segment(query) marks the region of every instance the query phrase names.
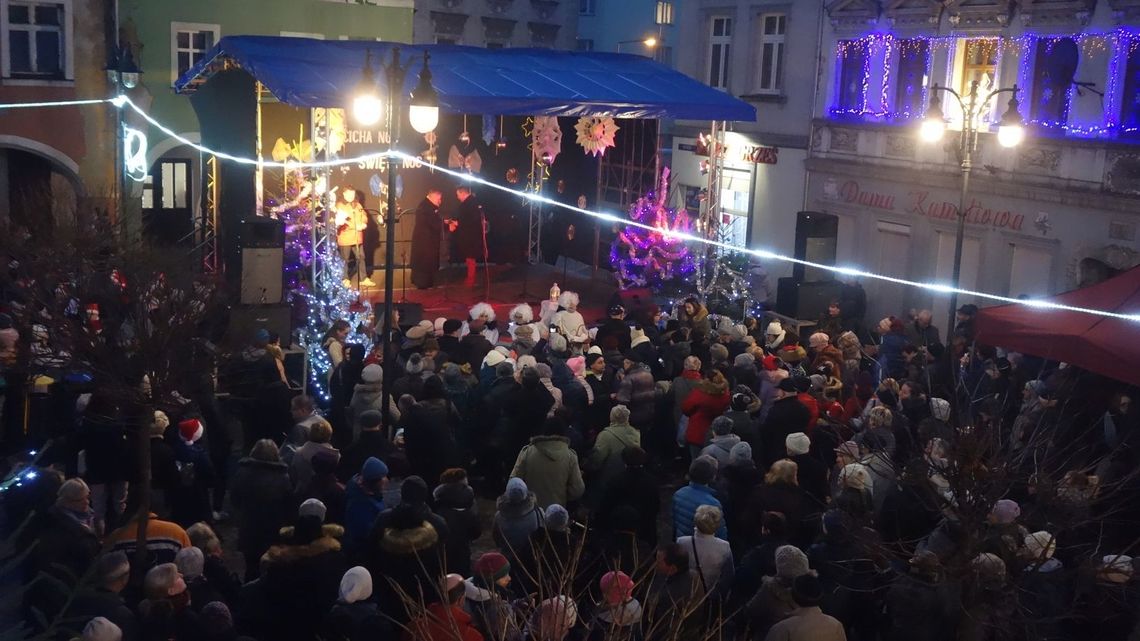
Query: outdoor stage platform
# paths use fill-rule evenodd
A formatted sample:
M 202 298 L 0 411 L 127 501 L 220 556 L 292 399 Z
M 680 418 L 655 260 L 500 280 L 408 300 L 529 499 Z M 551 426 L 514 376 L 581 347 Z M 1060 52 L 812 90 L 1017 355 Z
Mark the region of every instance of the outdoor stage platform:
M 562 291 L 578 292 L 580 299 L 579 309 L 588 324 L 603 319 L 611 298 L 618 289 L 612 273 L 601 268 L 595 273 L 593 267 L 571 259 L 566 266 L 561 258 L 556 267 L 546 264 L 488 265 L 490 279 L 485 278 L 482 267 L 478 272 L 478 282 L 474 288 L 464 287 L 465 267 L 461 265 L 447 267 L 441 270 L 436 280 L 436 286 L 429 289 L 417 289 L 405 278 L 410 272 L 404 269 L 396 273 L 394 299 L 397 306 L 407 303 L 423 305 L 423 319 L 433 320 L 439 317 L 465 319 L 471 306 L 481 300 L 493 306 L 501 323 L 508 322 L 510 309 L 522 302 L 532 304 L 537 315 L 539 302 L 548 298 L 551 287 L 556 282 Z M 374 303 L 383 303 L 384 271 L 376 270 L 371 277 L 377 286 L 363 290 L 363 297 Z M 650 295 L 646 289 L 642 295 Z

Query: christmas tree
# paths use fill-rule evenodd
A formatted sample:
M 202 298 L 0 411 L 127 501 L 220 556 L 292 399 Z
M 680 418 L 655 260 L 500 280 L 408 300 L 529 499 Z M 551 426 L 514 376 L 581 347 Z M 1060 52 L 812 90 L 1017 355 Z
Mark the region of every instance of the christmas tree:
M 618 233 L 611 247 L 610 260 L 621 288 L 640 286 L 659 286 L 687 276 L 696 268 L 695 258 L 679 234 L 690 234 L 691 221 L 686 212 L 666 205 L 669 169 L 663 171 L 658 191 L 649 193 L 637 200 L 630 208 L 629 216 L 633 223 Z

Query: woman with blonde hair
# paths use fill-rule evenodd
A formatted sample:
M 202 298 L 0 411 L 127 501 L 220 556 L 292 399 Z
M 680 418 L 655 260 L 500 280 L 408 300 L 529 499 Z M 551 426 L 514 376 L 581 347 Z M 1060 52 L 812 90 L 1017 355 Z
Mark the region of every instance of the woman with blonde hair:
M 819 516 L 824 507 L 809 495 L 799 486 L 798 475 L 798 465 L 790 459 L 782 459 L 773 463 L 765 475 L 764 482 L 755 489 L 749 499 L 747 508 L 751 519 L 759 519 L 765 512 L 778 512 L 784 515 L 787 525 L 788 542 L 804 549 L 813 541 L 818 530 Z M 754 530 L 759 531 L 758 525 Z

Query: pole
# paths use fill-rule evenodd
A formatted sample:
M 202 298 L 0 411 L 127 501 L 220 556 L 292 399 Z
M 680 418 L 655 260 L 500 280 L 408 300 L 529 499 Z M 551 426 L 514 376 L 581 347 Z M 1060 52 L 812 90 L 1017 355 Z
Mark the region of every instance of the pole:
M 969 179 L 972 167 L 972 153 L 974 146 L 975 119 L 977 103 L 978 81 L 973 81 L 967 103 L 961 100 L 963 111 L 963 125 L 960 144 L 960 172 L 962 177 L 956 229 L 954 257 L 951 279 L 952 285 L 956 290 L 960 285 L 961 266 L 968 201 Z M 947 346 L 950 346 L 956 322 L 957 292 L 953 291 L 950 298 L 950 306 L 947 330 Z M 953 373 L 954 364 L 950 366 Z
M 388 184 L 387 201 L 384 300 L 384 317 L 382 343 L 383 369 L 383 386 L 381 398 L 382 426 L 385 433 L 391 438 L 390 404 L 391 400 L 390 395 L 394 384 L 396 365 L 394 361 L 389 361 L 393 324 L 394 271 L 395 251 L 395 213 L 397 209 L 396 186 L 398 167 L 398 159 L 393 155 L 387 155 Z M 398 47 L 393 47 L 391 64 L 387 69 L 388 98 L 387 125 L 390 137 L 389 149 L 395 149 L 399 134 L 399 117 L 402 105 L 400 98 L 403 81 L 400 64 Z

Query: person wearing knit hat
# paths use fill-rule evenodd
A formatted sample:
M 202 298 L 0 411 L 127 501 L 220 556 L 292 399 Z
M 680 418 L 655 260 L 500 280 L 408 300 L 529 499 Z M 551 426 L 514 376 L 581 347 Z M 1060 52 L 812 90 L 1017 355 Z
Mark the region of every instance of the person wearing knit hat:
M 492 349 L 493 350 L 488 351 L 482 362 L 482 366 L 494 368 L 503 363 L 508 359 L 500 351 Z
M 841 469 L 839 477 L 842 485 L 845 487 L 864 492 L 871 493 L 873 488 L 873 481 L 870 473 L 866 467 L 860 463 L 851 463 L 846 465 Z
M 542 601 L 532 615 L 528 627 L 529 637 L 534 641 L 561 641 L 569 635 L 571 629 L 576 625 L 578 615 L 577 606 L 570 597 L 560 595 Z
M 544 520 L 546 529 L 565 533 L 569 527 L 570 523 L 570 516 L 566 508 L 558 504 L 552 504 L 546 508 Z
M 552 333 L 547 341 L 548 349 L 552 354 L 562 356 L 568 354 L 569 350 L 569 344 L 565 336 L 559 333 Z
M 355 566 L 346 571 L 339 584 L 339 602 L 347 604 L 351 604 L 370 599 L 373 593 L 373 582 L 371 574 L 367 569 L 361 566 Z
M 105 617 L 99 616 L 91 619 L 85 626 L 80 637 L 80 641 L 122 641 L 122 631 L 120 627 Z
M 203 552 L 199 549 L 195 547 L 188 547 L 178 551 L 175 556 L 175 564 L 186 581 L 188 582 L 199 577 L 203 574 L 205 560 Z
M 779 321 L 770 322 L 765 331 L 765 347 L 770 351 L 778 350 L 782 346 L 786 336 L 786 332 Z
M 708 505 L 723 509 L 721 503 L 710 486 L 716 479 L 718 468 L 717 460 L 709 456 L 702 455 L 694 459 L 689 468 L 689 484 L 679 489 L 673 494 L 672 501 L 673 530 L 675 538 L 692 535 L 697 511 L 700 507 Z M 727 526 L 722 522 L 716 533 L 717 537 L 727 540 Z
M 728 466 L 732 466 L 747 465 L 753 463 L 753 454 L 751 445 L 746 441 L 742 441 L 733 446 L 730 452 L 728 462 Z
M 1021 509 L 1017 502 L 1009 499 L 1002 499 L 996 502 L 989 515 L 988 519 L 992 523 L 1004 525 L 1014 523 L 1021 514 Z
M 182 440 L 188 443 L 194 443 L 201 439 L 204 434 L 204 427 L 200 420 L 193 418 L 180 421 L 178 425 L 179 434 Z
M 711 366 L 715 367 L 721 364 L 727 364 L 729 356 L 728 350 L 726 346 L 720 343 L 714 343 L 709 348 Z
M 430 334 L 432 330 L 420 325 L 414 325 L 405 332 L 404 348 L 421 346 L 426 337 Z
M 935 420 L 945 422 L 949 421 L 951 409 L 950 401 L 940 398 L 930 398 L 930 403 L 931 415 Z
M 298 517 L 314 517 L 323 523 L 327 513 L 326 505 L 321 501 L 315 498 L 309 498 L 302 502 L 298 509 Z
M 430 593 L 441 591 L 442 600 L 432 602 L 417 616 L 407 623 L 403 636 L 406 639 L 414 639 L 418 641 L 483 641 L 483 634 L 473 625 L 473 616 L 464 609 L 467 583 L 458 574 L 448 574 L 435 589 L 428 588 L 423 591 Z
M 807 454 L 810 448 L 811 442 L 808 436 L 802 432 L 796 432 L 788 435 L 785 439 L 785 443 L 787 455 L 793 458 L 800 455 Z
M 496 584 L 502 587 L 507 587 L 511 580 L 510 574 L 511 570 L 511 564 L 505 556 L 498 552 L 486 552 L 477 559 L 473 567 L 474 576 L 484 578 L 487 584 Z
M 805 553 L 796 547 L 791 545 L 782 545 L 775 550 L 774 560 L 777 576 L 784 579 L 791 580 L 810 572 L 809 561 Z
M 525 355 L 519 357 L 516 364 L 516 373 L 522 374 L 521 372 L 529 368 L 534 368 L 537 364 L 537 359 L 531 355 Z
M 1056 539 L 1052 534 L 1046 531 L 1037 531 L 1027 535 L 1024 540 L 1024 546 L 1022 550 L 1024 556 L 1033 566 L 1041 566 L 1052 559 L 1056 548 Z
M 734 421 L 729 416 L 721 415 L 712 420 L 709 431 L 711 438 L 710 443 L 701 450 L 701 455 L 706 455 L 716 459 L 719 469 L 727 465 L 732 448 L 742 441 L 741 437 L 732 432 L 735 425 Z
M 496 513 L 494 517 L 494 532 L 499 551 L 503 553 L 512 564 L 521 567 L 517 554 L 524 550 L 529 550 L 531 535 L 542 526 L 544 517 L 543 509 L 538 507 L 536 498 L 522 478 L 512 477 L 507 482 L 504 493 L 496 502 Z
M 365 383 L 381 383 L 383 379 L 383 370 L 381 365 L 377 364 L 369 364 L 364 367 L 361 373 L 361 380 Z
M 599 587 L 602 594 L 602 601 L 590 627 L 593 632 L 604 631 L 606 638 L 628 638 L 622 629 L 638 625 L 642 618 L 642 605 L 632 596 L 636 584 L 626 573 L 619 571 L 609 571 L 602 576 L 599 582 Z M 619 633 L 610 637 L 613 632 Z

